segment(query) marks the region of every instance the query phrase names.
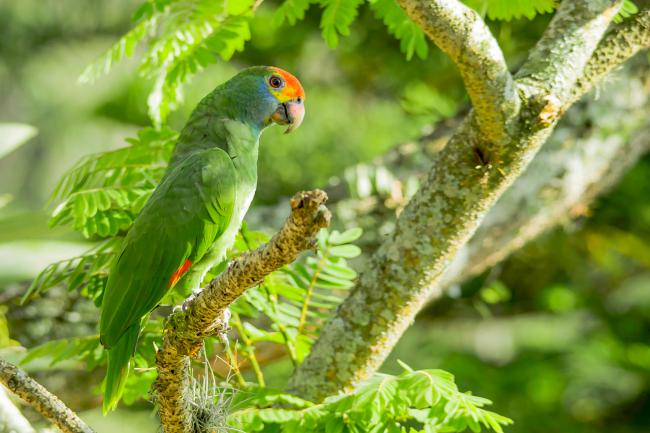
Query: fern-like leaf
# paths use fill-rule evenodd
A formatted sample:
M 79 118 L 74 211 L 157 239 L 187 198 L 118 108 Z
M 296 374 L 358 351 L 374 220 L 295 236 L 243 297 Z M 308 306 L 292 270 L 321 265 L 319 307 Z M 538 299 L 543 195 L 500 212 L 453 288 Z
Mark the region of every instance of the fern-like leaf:
M 119 63 L 125 58 L 131 57 L 139 44 L 149 35 L 151 35 L 157 26 L 158 20 L 158 16 L 153 16 L 147 19 L 144 19 L 123 36 L 104 54 L 94 62 L 86 67 L 79 78 L 79 81 L 83 83 L 91 83 L 101 76 L 109 73 L 113 66 Z
M 428 52 L 428 45 L 425 34 L 419 26 L 410 19 L 402 8 L 397 4 L 396 0 L 370 0 L 370 6 L 377 17 L 382 20 L 387 27 L 390 33 L 400 41 L 400 49 L 406 56 L 408 61 L 415 55 L 422 59 L 426 59 Z
M 286 21 L 291 25 L 293 25 L 298 21 L 304 19 L 306 12 L 314 1 L 310 0 L 285 0 L 278 8 L 275 12 L 273 19 L 274 25 L 278 27 Z
M 619 23 L 623 21 L 623 20 L 632 16 L 636 14 L 639 10 L 636 4 L 631 0 L 625 0 L 618 14 L 614 18 L 614 22 Z
M 36 277 L 23 297 L 23 302 L 44 292 L 53 287 L 63 284 L 67 285 L 68 291 L 85 290 L 85 295 L 99 302 L 105 284 L 109 269 L 115 255 L 120 239 L 116 238 L 102 242 L 82 255 L 52 263 L 48 266 Z
M 247 290 L 231 309 L 235 318 L 235 326 L 239 334 L 238 350 L 249 354 L 254 353 L 254 344 L 261 342 L 270 342 L 286 346 L 288 352 L 293 362 L 298 364 L 306 356 L 320 328 L 339 304 L 348 290 L 352 287 L 357 276 L 356 272 L 348 265 L 347 260 L 360 254 L 360 249 L 351 243 L 361 235 L 361 229 L 353 229 L 342 233 L 323 230 L 318 234 L 318 250 L 316 255 L 291 264 L 272 274 L 260 286 Z M 264 241 L 265 237 L 258 236 L 253 242 L 254 232 L 250 232 L 244 227 L 236 244 L 235 253 L 255 248 Z M 261 316 L 270 322 L 269 326 L 261 327 L 257 323 Z
M 98 236 L 103 238 L 110 237 L 127 230 L 164 173 L 178 134 L 170 129 L 155 130 L 150 128 L 146 128 L 140 131 L 137 138 L 127 140 L 130 146 L 107 152 L 91 155 L 82 159 L 70 170 L 65 174 L 53 193 L 53 200 L 59 201 L 50 221 L 51 226 L 70 224 L 87 238 Z
M 350 26 L 358 14 L 358 9 L 363 0 L 320 0 L 323 7 L 323 13 L 321 19 L 320 25 L 323 37 L 327 43 L 332 48 L 337 47 L 339 40 L 339 35 L 344 36 L 348 36 Z
M 478 433 L 483 428 L 499 433 L 503 433 L 503 427 L 513 423 L 509 418 L 485 409 L 491 402 L 487 399 L 459 391 L 452 374 L 441 370 L 413 370 L 409 368 L 398 376 L 378 374 L 359 386 L 351 393 L 333 396 L 318 404 L 302 400 L 296 401 L 296 406 L 291 407 L 292 400 L 284 400 L 284 408 L 271 408 L 272 402 L 282 400 L 278 393 L 260 392 L 260 398 L 249 398 L 248 407 L 233 412 L 229 419 L 233 426 L 247 432 L 267 431 L 370 432 L 462 432 L 468 429 Z M 238 405 L 244 405 L 247 401 L 240 401 Z M 272 397 L 271 401 L 266 400 L 267 395 Z
M 487 14 L 487 17 L 492 20 L 502 20 L 509 21 L 513 19 L 525 18 L 532 19 L 539 14 L 550 13 L 554 11 L 557 5 L 557 0 L 519 0 L 515 1 L 509 0 L 462 0 L 469 6 L 473 8 L 483 15 Z

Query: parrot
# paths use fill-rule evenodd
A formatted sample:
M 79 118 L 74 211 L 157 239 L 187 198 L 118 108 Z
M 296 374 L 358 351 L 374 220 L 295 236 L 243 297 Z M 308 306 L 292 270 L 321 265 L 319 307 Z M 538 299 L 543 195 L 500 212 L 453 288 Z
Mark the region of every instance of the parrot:
M 165 174 L 137 216 L 122 242 L 111 268 L 104 291 L 100 321 L 100 341 L 107 351 L 108 363 L 104 386 L 103 414 L 115 408 L 122 394 L 141 329 L 149 314 L 178 283 L 186 279 L 185 286 L 197 289 L 207 271 L 224 259 L 227 249 L 232 246 L 256 191 L 259 138 L 263 130 L 272 124 L 285 125 L 287 134 L 299 127 L 304 117 L 305 93 L 299 80 L 287 71 L 271 66 L 255 66 L 243 70 L 216 88 L 199 102 L 179 135 Z

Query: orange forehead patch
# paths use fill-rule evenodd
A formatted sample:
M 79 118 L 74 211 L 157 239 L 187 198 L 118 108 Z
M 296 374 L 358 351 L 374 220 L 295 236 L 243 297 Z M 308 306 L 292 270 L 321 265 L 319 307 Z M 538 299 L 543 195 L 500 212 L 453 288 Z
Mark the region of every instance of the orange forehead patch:
M 274 67 L 275 72 L 283 78 L 285 82 L 285 86 L 279 93 L 288 100 L 290 99 L 294 99 L 298 97 L 305 98 L 304 91 L 300 82 L 295 76 L 288 72 L 280 68 Z

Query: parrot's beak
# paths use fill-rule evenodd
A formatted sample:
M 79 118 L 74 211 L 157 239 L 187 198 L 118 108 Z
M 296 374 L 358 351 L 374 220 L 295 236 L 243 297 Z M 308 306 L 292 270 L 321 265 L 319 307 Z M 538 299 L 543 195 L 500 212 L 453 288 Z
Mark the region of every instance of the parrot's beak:
M 271 117 L 272 121 L 280 125 L 290 125 L 284 133 L 289 133 L 299 127 L 303 120 L 305 112 L 302 98 L 296 98 L 296 99 L 279 104 L 276 110 Z

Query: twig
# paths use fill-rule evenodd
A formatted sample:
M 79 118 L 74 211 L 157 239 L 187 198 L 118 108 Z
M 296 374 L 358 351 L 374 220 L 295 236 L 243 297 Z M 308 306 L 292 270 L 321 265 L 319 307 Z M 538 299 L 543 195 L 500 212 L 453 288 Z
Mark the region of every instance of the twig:
M 485 23 L 475 11 L 456 0 L 397 0 L 407 13 L 422 29 L 433 42 L 455 62 L 458 67 L 475 110 L 480 128 L 490 141 L 496 142 L 502 139 L 509 123 L 519 111 L 519 98 L 502 52 L 498 44 Z
M 58 398 L 29 376 L 22 370 L 7 361 L 0 359 L 0 382 L 4 385 L 11 391 L 30 405 L 65 433 L 93 433 L 93 430 L 71 410 Z
M 258 284 L 270 273 L 295 260 L 299 253 L 314 246 L 313 238 L 320 229 L 329 225 L 330 213 L 324 206 L 327 196 L 322 190 L 297 193 L 291 200 L 291 214 L 280 231 L 266 244 L 254 251 L 244 254 L 233 261 L 227 270 L 214 279 L 199 293 L 191 298 L 185 303 L 183 311 L 173 314 L 165 327 L 163 344 L 157 354 L 158 378 L 155 385 L 157 393 L 162 425 L 166 433 L 188 433 L 191 428 L 191 420 L 186 391 L 189 383 L 189 372 L 190 358 L 198 352 L 205 337 L 224 331 L 226 310 L 245 290 Z

